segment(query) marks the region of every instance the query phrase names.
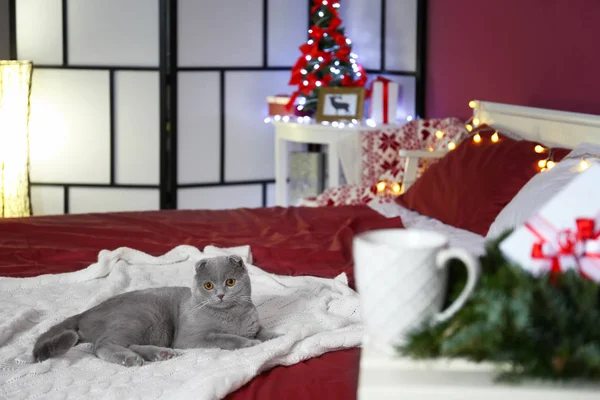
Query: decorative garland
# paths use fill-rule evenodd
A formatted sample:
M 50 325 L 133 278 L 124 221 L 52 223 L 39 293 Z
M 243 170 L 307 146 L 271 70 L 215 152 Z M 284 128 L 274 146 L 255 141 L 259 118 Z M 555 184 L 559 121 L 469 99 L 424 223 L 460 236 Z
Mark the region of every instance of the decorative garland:
M 536 278 L 522 268 L 507 261 L 499 249 L 499 244 L 509 233 L 509 231 L 495 241 L 488 243 L 486 254 L 480 257 L 482 275 L 476 289 L 466 306 L 450 320 L 434 326 L 423 326 L 412 332 L 406 345 L 397 349 L 403 355 L 419 359 L 440 357 L 466 359 L 477 362 L 491 362 L 510 366 L 509 371 L 499 371 L 498 379 L 517 381 L 527 378 L 538 378 L 550 380 L 600 380 L 600 285 L 585 278 L 575 271 L 546 275 Z M 464 284 L 465 276 L 459 275 L 452 286 L 450 298 L 454 298 Z M 453 268 L 453 272 L 463 272 L 463 267 Z

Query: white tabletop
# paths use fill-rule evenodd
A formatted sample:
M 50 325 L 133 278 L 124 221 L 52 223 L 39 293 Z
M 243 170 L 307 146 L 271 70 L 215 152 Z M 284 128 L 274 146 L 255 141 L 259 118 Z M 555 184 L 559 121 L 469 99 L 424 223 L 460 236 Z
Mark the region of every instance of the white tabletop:
M 485 399 L 496 400 L 600 400 L 600 385 L 560 384 L 541 382 L 529 382 L 519 385 L 501 384 L 494 381 L 497 370 L 492 364 L 479 364 L 461 360 L 446 360 L 417 361 L 408 358 L 392 357 L 367 347 L 362 348 L 358 395 L 359 400 L 462 400 L 481 400 Z

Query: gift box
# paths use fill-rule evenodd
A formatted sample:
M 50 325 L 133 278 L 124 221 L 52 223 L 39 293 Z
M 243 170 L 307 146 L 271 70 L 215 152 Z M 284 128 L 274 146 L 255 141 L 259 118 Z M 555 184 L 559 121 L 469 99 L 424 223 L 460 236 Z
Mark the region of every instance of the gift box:
M 558 193 L 545 203 L 534 216 L 530 217 L 524 225 L 516 229 L 500 243 L 500 249 L 508 260 L 521 266 L 534 275 L 561 273 L 570 270 L 576 270 L 585 277 L 600 283 L 600 164 L 594 164 L 574 178 Z
M 370 93 L 370 119 L 379 124 L 392 124 L 396 123 L 396 115 L 399 97 L 399 84 L 383 77 L 379 77 L 374 81 L 372 83 Z
M 269 107 L 269 116 L 273 116 L 280 115 L 280 116 L 293 114 L 293 109 L 289 111 L 286 107 L 290 99 L 290 96 L 284 95 L 276 95 L 274 96 L 268 96 L 267 100 Z

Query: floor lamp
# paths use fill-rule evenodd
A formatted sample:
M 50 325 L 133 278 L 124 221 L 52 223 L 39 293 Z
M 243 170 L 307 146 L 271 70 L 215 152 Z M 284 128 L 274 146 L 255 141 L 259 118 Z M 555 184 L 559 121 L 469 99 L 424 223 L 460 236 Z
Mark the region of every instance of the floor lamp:
M 29 127 L 30 101 L 32 74 L 33 67 L 31 62 L 23 61 L 0 61 L 0 217 L 21 217 L 31 215 L 31 209 L 29 179 Z

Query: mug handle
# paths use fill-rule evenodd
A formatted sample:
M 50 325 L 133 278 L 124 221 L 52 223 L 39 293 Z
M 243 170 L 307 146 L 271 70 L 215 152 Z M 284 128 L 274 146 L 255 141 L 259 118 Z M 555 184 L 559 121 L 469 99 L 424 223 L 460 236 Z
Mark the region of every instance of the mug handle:
M 446 268 L 450 259 L 457 259 L 463 262 L 467 270 L 467 281 L 461 293 L 455 301 L 445 310 L 437 314 L 434 318 L 434 323 L 438 323 L 446 321 L 462 308 L 469 297 L 475 288 L 480 272 L 480 265 L 478 259 L 472 256 L 471 254 L 464 250 L 456 248 L 441 249 L 436 256 L 436 265 L 438 269 Z

